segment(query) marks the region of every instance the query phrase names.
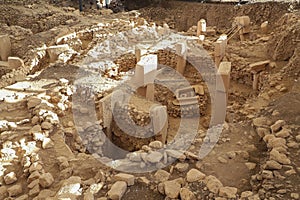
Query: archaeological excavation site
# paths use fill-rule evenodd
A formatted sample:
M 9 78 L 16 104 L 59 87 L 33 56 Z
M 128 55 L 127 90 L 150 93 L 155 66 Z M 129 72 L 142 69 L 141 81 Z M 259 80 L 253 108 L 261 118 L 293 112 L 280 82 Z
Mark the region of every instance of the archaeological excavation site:
M 296 0 L 133 0 L 0 0 L 0 200 L 233 200 L 300 200 L 300 2 Z

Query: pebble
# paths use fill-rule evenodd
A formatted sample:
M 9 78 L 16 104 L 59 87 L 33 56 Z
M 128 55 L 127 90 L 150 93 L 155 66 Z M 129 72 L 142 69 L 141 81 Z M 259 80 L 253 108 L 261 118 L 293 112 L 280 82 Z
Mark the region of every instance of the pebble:
M 130 174 L 120 173 L 114 176 L 114 178 L 115 181 L 124 181 L 126 182 L 128 186 L 130 186 L 134 185 L 135 181 L 135 177 L 132 175 Z
M 237 188 L 233 187 L 221 187 L 219 191 L 219 195 L 222 197 L 229 198 L 236 198 L 237 190 Z
M 126 182 L 122 181 L 117 181 L 117 182 L 113 184 L 111 188 L 108 192 L 108 194 L 107 192 L 109 198 L 113 200 L 120 200 L 123 196 L 125 193 L 127 189 L 127 185 Z
M 202 180 L 207 176 L 205 174 L 196 169 L 192 169 L 187 173 L 186 180 L 187 178 L 187 182 L 194 182 Z
M 209 191 L 215 194 L 217 194 L 218 193 L 220 188 L 224 186 L 223 185 L 215 176 L 210 175 L 206 177 L 204 181 L 205 182 L 207 187 Z
M 160 162 L 163 157 L 163 156 L 164 155 L 159 152 L 152 152 L 146 156 L 148 157 L 146 158 L 148 162 L 152 163 L 156 163 Z
M 158 170 L 154 175 L 155 180 L 159 182 L 165 182 L 165 181 L 169 180 L 170 176 L 170 173 L 164 170 Z
M 291 195 L 291 198 L 295 199 L 299 199 L 299 194 L 297 193 L 291 193 L 290 197 Z
M 161 149 L 163 146 L 162 142 L 158 141 L 154 141 L 150 143 L 149 146 L 150 147 L 154 149 Z
M 195 195 L 192 191 L 187 188 L 181 188 L 180 191 L 180 196 L 181 200 L 196 200 L 196 196 Z
M 276 121 L 271 127 L 270 126 L 272 133 L 275 133 L 279 131 L 286 123 L 284 120 L 280 120 Z
M 168 181 L 164 182 L 164 191 L 166 196 L 172 199 L 174 199 L 178 198 L 181 188 L 181 186 L 177 181 L 173 180 L 174 181 Z
M 180 172 L 184 172 L 188 170 L 189 166 L 189 164 L 187 163 L 178 163 L 175 165 L 175 169 Z
M 277 150 L 273 149 L 272 150 L 270 153 L 270 159 L 274 160 L 282 164 L 290 164 L 291 162 L 287 157 L 286 155 L 278 152 Z
M 51 173 L 44 173 L 46 174 L 42 174 L 39 179 L 39 184 L 44 188 L 50 187 L 53 183 L 54 181 L 54 179 Z

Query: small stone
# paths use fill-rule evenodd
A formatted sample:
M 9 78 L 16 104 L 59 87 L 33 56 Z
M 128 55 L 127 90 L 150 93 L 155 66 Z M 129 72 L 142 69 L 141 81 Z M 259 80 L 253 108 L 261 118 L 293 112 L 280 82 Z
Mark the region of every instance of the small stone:
M 52 124 L 46 121 L 41 124 L 41 128 L 44 130 L 50 130 L 52 128 Z
M 270 153 L 270 159 L 274 160 L 282 164 L 290 164 L 291 162 L 287 157 L 286 155 L 278 152 L 277 150 L 273 149 L 272 150 Z
M 20 195 L 22 192 L 22 186 L 19 184 L 12 186 L 11 187 L 7 189 L 7 191 L 10 197 L 12 197 Z
M 262 173 L 262 177 L 265 179 L 273 179 L 274 178 L 273 173 L 272 171 L 267 170 L 263 170 Z
M 162 142 L 158 141 L 154 141 L 150 143 L 149 146 L 150 147 L 154 149 L 161 149 L 163 146 Z
M 4 182 L 9 185 L 10 184 L 11 184 L 17 181 L 17 178 L 15 172 L 11 172 L 7 174 L 4 176 Z
M 187 174 L 186 179 L 187 177 L 187 182 L 197 182 L 195 181 L 203 180 L 204 179 L 206 175 L 199 171 L 200 170 L 195 169 L 191 169 Z
M 293 169 L 291 169 L 289 170 L 284 173 L 286 176 L 290 176 L 296 174 L 296 171 Z
M 256 163 L 248 162 L 245 163 L 245 164 L 248 169 L 251 170 L 255 169 L 256 165 Z
M 257 133 L 258 134 L 260 138 L 262 138 L 267 135 L 271 133 L 270 132 L 269 129 L 265 128 L 262 128 L 260 127 L 256 129 Z
M 266 162 L 266 167 L 265 168 L 269 170 L 280 170 L 282 167 L 282 165 L 276 161 L 272 160 Z
M 269 119 L 265 117 L 258 117 L 260 118 L 255 118 L 253 121 L 253 125 L 257 127 L 265 127 L 269 125 L 270 123 Z
M 252 196 L 253 194 L 253 192 L 251 191 L 245 191 L 241 193 L 241 199 L 245 199 Z
M 108 194 L 107 192 L 109 198 L 113 200 L 120 200 L 123 196 L 125 193 L 127 189 L 127 185 L 126 182 L 122 181 L 117 181 L 117 182 L 113 184 L 111 188 L 108 192 Z
M 54 181 L 54 180 L 53 176 L 49 173 L 44 173 L 46 174 L 42 174 L 39 179 L 39 184 L 44 188 L 46 188 L 52 185 Z
M 278 137 L 285 138 L 290 136 L 291 132 L 291 130 L 284 128 L 283 129 L 276 133 L 275 136 Z
M 217 194 L 218 193 L 220 188 L 224 186 L 223 185 L 215 176 L 210 175 L 206 177 L 204 181 L 205 182 L 207 187 L 209 191 L 215 194 Z
M 221 187 L 219 191 L 219 195 L 222 197 L 229 198 L 236 198 L 237 188 L 233 187 Z
M 39 121 L 39 117 L 37 116 L 33 116 L 35 117 L 32 117 L 31 121 L 32 125 L 36 125 Z
M 151 163 L 156 163 L 160 162 L 163 157 L 163 156 L 164 155 L 159 152 L 151 152 L 151 153 L 147 155 L 147 161 Z
M 136 178 L 132 175 L 130 174 L 120 173 L 114 176 L 114 178 L 115 181 L 124 181 L 126 182 L 128 186 L 130 186 L 134 185 L 135 179 Z
M 296 141 L 299 142 L 300 142 L 300 134 L 296 136 Z
M 40 177 L 40 173 L 38 171 L 34 171 L 34 173 L 33 171 L 29 177 L 28 176 L 27 182 L 30 183 L 34 180 L 41 178 Z
M 8 192 L 7 194 L 7 187 L 5 186 L 0 186 L 0 197 L 4 197 L 3 198 L 3 199 L 7 196 Z M 1 199 L 2 198 L 0 198 L 0 199 Z
M 170 173 L 164 170 L 158 170 L 154 175 L 155 180 L 159 182 L 163 182 L 169 180 L 170 176 Z
M 229 159 L 234 159 L 236 157 L 236 153 L 233 151 L 229 151 L 231 152 L 227 152 L 226 154 Z
M 149 180 L 145 177 L 140 177 L 137 179 L 139 183 L 144 183 L 142 184 L 149 185 L 150 184 L 150 180 Z
M 40 189 L 39 185 L 36 185 L 36 186 L 32 188 L 29 192 L 29 196 L 35 196 L 39 194 L 40 190 Z
M 180 192 L 180 196 L 181 200 L 196 200 L 196 197 L 194 193 L 187 188 L 181 188 Z
M 30 197 L 26 194 L 25 194 L 21 196 L 20 196 L 14 200 L 28 200 L 29 198 Z
M 182 152 L 175 150 L 170 149 L 166 150 L 167 155 L 174 158 L 179 158 L 184 154 Z
M 184 172 L 188 170 L 189 166 L 189 164 L 187 163 L 178 163 L 175 165 L 175 169 L 180 172 Z
M 284 120 L 279 120 L 275 122 L 271 127 L 272 133 L 275 133 L 279 131 L 286 123 Z
M 181 186 L 179 183 L 173 180 L 174 181 L 168 181 L 164 182 L 164 187 L 165 195 L 170 198 L 173 199 L 174 199 L 178 198 L 180 192 Z
M 135 162 L 141 162 L 142 158 L 141 159 L 141 154 L 140 153 L 132 152 L 134 153 L 129 153 L 127 156 L 130 161 Z
M 41 99 L 36 98 L 32 97 L 34 98 L 30 98 L 27 103 L 28 110 L 29 109 L 33 108 L 39 105 L 40 103 L 41 105 Z
M 219 162 L 225 164 L 229 162 L 224 158 L 224 157 L 220 156 L 217 158 Z
M 290 197 L 291 195 L 291 198 L 295 199 L 299 199 L 299 194 L 297 193 L 291 193 Z

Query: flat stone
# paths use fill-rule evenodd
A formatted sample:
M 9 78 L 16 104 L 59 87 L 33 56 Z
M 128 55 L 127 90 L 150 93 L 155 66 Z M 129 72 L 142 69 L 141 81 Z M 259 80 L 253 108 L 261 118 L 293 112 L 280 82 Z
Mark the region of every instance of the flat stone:
M 117 181 L 117 182 L 113 184 L 111 188 L 108 192 L 108 197 L 113 200 L 120 200 L 123 196 L 125 193 L 127 189 L 127 185 L 126 182 L 122 181 Z
M 262 173 L 262 177 L 265 179 L 273 179 L 274 178 L 273 173 L 272 171 L 268 170 L 263 170 Z
M 269 140 L 267 144 L 268 147 L 271 148 L 282 147 L 286 147 L 286 140 L 283 138 L 273 138 Z
M 237 190 L 237 188 L 233 187 L 221 187 L 219 190 L 219 194 L 221 197 L 230 198 L 236 198 Z
M 178 197 L 181 189 L 181 185 L 178 182 L 173 180 L 174 181 L 168 181 L 164 182 L 164 187 L 165 195 L 170 198 L 173 199 L 179 198 Z
M 169 180 L 170 176 L 170 173 L 164 170 L 158 170 L 154 175 L 155 180 L 159 182 L 163 182 Z
M 14 200 L 28 200 L 29 198 L 30 197 L 26 194 L 25 194 L 21 196 L 20 196 Z
M 252 196 L 253 194 L 253 192 L 251 191 L 245 191 L 241 193 L 241 199 L 245 199 Z
M 135 177 L 132 175 L 130 174 L 120 173 L 114 176 L 114 178 L 115 181 L 124 181 L 126 182 L 128 186 L 130 186 L 134 185 L 135 181 Z
M 300 134 L 296 136 L 296 141 L 299 142 L 300 142 Z
M 191 169 L 187 174 L 186 179 L 187 177 L 187 182 L 197 182 L 195 181 L 203 180 L 206 176 L 205 174 L 196 169 Z

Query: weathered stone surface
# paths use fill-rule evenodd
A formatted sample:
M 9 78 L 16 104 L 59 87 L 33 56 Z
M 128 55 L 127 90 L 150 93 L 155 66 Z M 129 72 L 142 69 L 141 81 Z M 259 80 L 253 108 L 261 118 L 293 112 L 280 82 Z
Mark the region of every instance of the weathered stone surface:
M 275 136 L 277 137 L 286 138 L 290 136 L 291 132 L 291 130 L 284 128 L 283 129 L 276 133 Z
M 203 180 L 204 179 L 206 175 L 199 171 L 200 170 L 195 169 L 191 169 L 187 174 L 187 182 L 195 182 L 201 180 Z
M 11 53 L 11 44 L 10 37 L 7 35 L 0 35 L 0 60 L 4 61 L 8 61 L 7 60 Z
M 180 172 L 185 172 L 187 169 L 188 171 L 189 165 L 188 163 L 178 163 L 175 165 L 175 169 Z
M 267 135 L 270 134 L 270 130 L 266 128 L 264 128 L 260 127 L 256 129 L 257 133 L 258 134 L 260 138 L 262 138 Z
M 126 182 L 128 186 L 130 186 L 134 185 L 135 181 L 135 177 L 132 175 L 130 174 L 120 173 L 114 176 L 114 178 L 115 181 L 124 181 Z
M 165 195 L 170 198 L 174 199 L 178 198 L 180 192 L 181 186 L 178 182 L 173 180 L 174 181 L 168 181 L 164 182 L 164 185 Z
M 13 172 L 11 172 L 7 174 L 4 176 L 4 182 L 7 184 L 11 184 L 17 181 L 17 178 L 15 173 Z
M 41 124 L 41 128 L 45 130 L 50 130 L 52 128 L 52 124 L 46 121 Z
M 220 188 L 224 186 L 223 185 L 215 176 L 210 175 L 206 177 L 204 181 L 205 182 L 207 187 L 209 191 L 215 194 L 217 194 L 218 193 Z
M 219 190 L 219 194 L 221 197 L 230 198 L 236 198 L 237 190 L 237 188 L 233 187 L 221 187 Z
M 268 147 L 271 148 L 282 147 L 286 147 L 286 140 L 283 138 L 272 138 L 274 139 L 270 139 L 267 144 Z
M 23 190 L 22 191 L 22 186 L 19 184 L 12 186 L 11 187 L 7 189 L 7 191 L 10 197 L 14 197 L 21 194 Z
M 53 174 L 47 173 L 43 174 L 42 174 L 39 179 L 39 184 L 44 188 L 46 188 L 52 185 L 54 181 L 54 179 L 52 175 Z
M 256 163 L 248 162 L 245 163 L 245 164 L 248 169 L 251 170 L 255 169 L 256 165 Z
M 253 195 L 253 192 L 251 191 L 245 191 L 241 193 L 241 198 L 244 199 L 245 199 Z
M 8 193 L 7 192 L 7 187 L 5 186 L 0 186 L 0 200 L 3 200 L 6 196 L 7 198 Z
M 258 117 L 260 118 L 255 118 L 253 121 L 253 125 L 257 127 L 266 127 L 271 124 L 270 123 L 270 122 L 268 118 L 264 117 Z
M 27 105 L 28 109 L 33 108 L 40 104 L 41 103 L 41 99 L 40 99 L 33 97 L 29 99 L 28 100 Z
M 159 149 L 163 147 L 163 145 L 161 141 L 154 141 L 150 143 L 149 146 L 150 147 L 154 149 Z
M 273 179 L 274 178 L 273 173 L 272 171 L 268 170 L 263 170 L 262 173 L 262 177 L 265 179 Z
M 290 164 L 291 162 L 287 157 L 286 155 L 278 152 L 277 150 L 273 149 L 272 150 L 270 153 L 270 159 L 272 159 L 282 164 Z
M 264 168 L 271 170 L 278 170 L 282 168 L 282 165 L 276 161 L 272 160 L 266 162 L 266 167 Z
M 154 175 L 155 180 L 159 182 L 163 182 L 169 180 L 170 176 L 170 173 L 164 170 L 158 170 Z
M 151 152 L 151 153 L 147 155 L 147 161 L 151 163 L 156 163 L 160 162 L 163 157 L 163 156 L 164 155 L 159 152 Z
M 286 123 L 284 120 L 279 120 L 275 122 L 271 127 L 272 133 L 275 133 L 279 131 Z
M 192 191 L 187 188 L 181 188 L 180 192 L 180 196 L 181 200 L 196 200 L 196 196 L 195 195 Z
M 122 181 L 117 181 L 117 182 L 113 184 L 111 188 L 108 192 L 108 197 L 113 200 L 120 200 L 123 196 L 125 193 L 127 189 L 127 185 L 126 182 Z

